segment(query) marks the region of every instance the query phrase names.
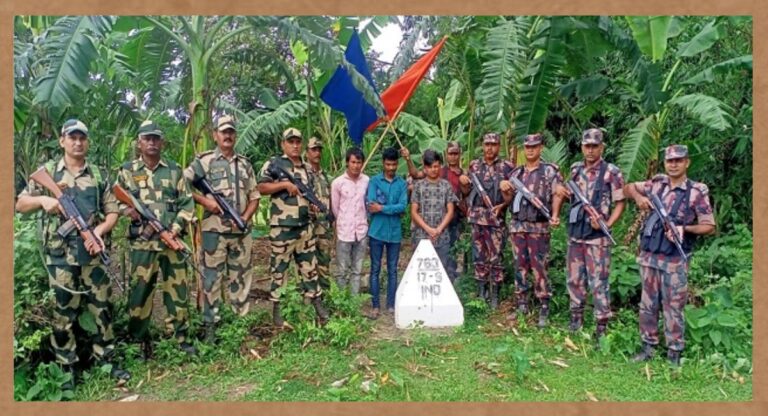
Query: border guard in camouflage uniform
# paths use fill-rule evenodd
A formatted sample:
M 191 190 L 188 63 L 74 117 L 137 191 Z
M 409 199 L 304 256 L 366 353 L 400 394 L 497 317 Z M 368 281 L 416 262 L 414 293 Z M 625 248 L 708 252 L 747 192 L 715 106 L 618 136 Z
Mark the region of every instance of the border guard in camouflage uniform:
M 333 230 L 332 221 L 333 217 L 330 212 L 326 214 L 310 211 L 310 215 L 313 223 L 313 230 L 316 240 L 316 249 L 318 280 L 322 289 L 326 290 L 330 288 L 330 266 L 332 249 L 334 245 L 333 238 Z M 312 169 L 313 181 L 313 187 L 316 197 L 330 209 L 331 205 L 330 200 L 330 179 L 320 165 L 322 151 L 323 145 L 321 140 L 315 137 L 311 137 L 308 142 L 307 156 L 307 160 Z
M 296 262 L 297 268 L 302 277 L 301 287 L 305 298 L 310 298 L 317 314 L 318 321 L 322 326 L 327 322 L 329 314 L 322 304 L 322 289 L 318 283 L 316 248 L 316 240 L 313 234 L 310 210 L 317 209 L 308 200 L 300 195 L 297 187 L 286 178 L 281 178 L 280 174 L 271 167 L 276 164 L 293 175 L 298 180 L 309 186 L 314 182 L 311 168 L 302 160 L 301 155 L 303 137 L 299 129 L 289 128 L 282 133 L 283 156 L 273 157 L 264 164 L 259 174 L 258 183 L 259 192 L 271 196 L 270 215 L 270 241 L 271 245 L 270 270 L 272 279 L 270 299 L 273 303 L 273 322 L 276 327 L 287 325 L 282 317 L 280 303 L 280 289 L 284 285 L 287 270 L 292 259 Z
M 16 205 L 17 212 L 26 213 L 44 209 L 46 222 L 43 233 L 45 261 L 54 293 L 56 305 L 53 314 L 53 329 L 50 340 L 56 359 L 72 377 L 63 387 L 67 390 L 74 389 L 74 372 L 73 365 L 79 361 L 76 351 L 77 342 L 73 328 L 82 312 L 88 311 L 94 315 L 97 333 L 92 339 L 92 355 L 98 365 L 110 362 L 114 355 L 114 336 L 112 327 L 113 311 L 111 281 L 97 253 L 98 248 L 91 244 L 87 246 L 77 230 L 71 228 L 64 238 L 57 231 L 68 223 L 62 224 L 58 200 L 50 196 L 37 183 L 30 181 L 29 186 L 19 195 Z M 78 120 L 70 119 L 63 124 L 58 144 L 64 151 L 64 156 L 56 163 L 52 161 L 46 164 L 46 170 L 63 191 L 71 196 L 83 217 L 93 227 L 93 231 L 99 242 L 114 226 L 118 217 L 117 202 L 110 188 L 106 171 L 87 162 L 86 157 L 89 146 L 88 130 L 85 124 Z M 110 376 L 128 381 L 130 374 L 113 363 Z
M 606 333 L 608 321 L 611 317 L 609 280 L 611 255 L 610 240 L 601 230 L 599 223 L 588 215 L 582 204 L 575 202 L 575 197 L 568 192 L 572 202 L 568 225 L 567 274 L 567 285 L 569 293 L 571 318 L 569 328 L 574 333 L 583 327 L 583 315 L 587 294 L 587 285 L 592 291 L 596 321 L 595 342 Z M 625 207 L 624 181 L 620 168 L 602 159 L 604 149 L 603 132 L 595 127 L 583 132 L 581 144 L 584 161 L 574 163 L 570 170 L 570 177 L 576 184 L 602 218 L 607 227 L 611 227 L 620 217 Z M 611 203 L 615 206 L 611 212 Z
M 524 165 L 516 167 L 510 174 L 517 179 L 536 197 L 551 214 L 551 221 L 532 203 L 523 197 L 514 187 L 510 185 L 515 196 L 515 204 L 510 206 L 511 221 L 509 231 L 516 261 L 515 292 L 517 307 L 517 314 L 526 314 L 528 310 L 528 297 L 532 286 L 536 298 L 540 301 L 541 307 L 539 314 L 538 327 L 545 327 L 549 312 L 549 301 L 552 295 L 551 286 L 547 273 L 550 247 L 550 225 L 559 226 L 559 215 L 562 199 L 556 197 L 556 193 L 562 190 L 563 179 L 557 165 L 542 161 L 543 135 L 538 133 L 524 136 L 523 142 L 526 161 Z M 516 317 L 513 312 L 507 319 Z
M 175 335 L 181 349 L 190 355 L 196 354 L 196 349 L 188 341 L 188 278 L 186 264 L 180 253 L 166 246 L 151 226 L 144 221 L 136 210 L 119 202 L 120 213 L 132 219 L 129 229 L 131 275 L 133 280 L 129 301 L 129 332 L 134 339 L 141 341 L 145 359 L 149 358 L 152 352 L 149 328 L 152 318 L 153 300 L 158 278 L 158 271 L 162 272 L 163 280 L 161 284 L 166 312 L 166 331 Z M 162 159 L 161 154 L 165 143 L 163 133 L 154 122 L 148 120 L 142 123 L 138 131 L 138 142 L 139 158 L 123 164 L 118 174 L 118 184 L 146 206 L 174 236 L 178 236 L 193 219 L 194 204 L 188 182 L 184 178 L 182 169 L 174 161 Z
M 656 195 L 675 225 L 674 230 L 666 230 L 657 213 L 653 212 L 644 224 L 640 238 L 640 251 L 637 258 L 642 281 L 642 293 L 639 311 L 639 321 L 640 333 L 643 344 L 641 351 L 633 357 L 633 361 L 644 361 L 653 357 L 655 348 L 659 344 L 658 328 L 659 310 L 663 308 L 663 320 L 668 359 L 672 365 L 679 366 L 681 353 L 685 345 L 684 338 L 685 322 L 683 312 L 688 298 L 687 277 L 692 247 L 698 235 L 714 234 L 716 226 L 706 184 L 687 179 L 687 170 L 690 165 L 687 146 L 673 145 L 666 148 L 664 164 L 666 175 L 660 174 L 647 181 L 630 183 L 625 186 L 626 195 L 634 199 L 640 209 L 651 210 L 650 196 Z M 674 244 L 671 232 L 676 232 L 682 241 L 681 246 L 688 259 L 684 259 Z
M 498 307 L 499 288 L 505 278 L 502 263 L 502 253 L 506 237 L 505 220 L 505 210 L 511 200 L 509 185 L 504 179 L 509 177 L 514 167 L 512 162 L 498 158 L 501 138 L 498 133 L 488 133 L 483 136 L 483 158 L 472 160 L 466 174 L 460 176 L 460 182 L 463 194 L 470 194 L 468 198 L 469 210 L 468 221 L 472 228 L 473 255 L 475 267 L 475 277 L 478 287 L 478 297 L 485 298 L 490 292 L 490 302 L 493 309 Z M 489 197 L 492 208 L 485 206 L 480 190 L 473 186 L 468 175 L 472 173 L 477 176 Z M 485 285 L 489 285 L 489 292 Z
M 223 277 L 227 277 L 226 281 L 229 301 L 234 312 L 240 316 L 247 314 L 250 305 L 248 300 L 252 279 L 252 238 L 250 225 L 243 231 L 237 228 L 232 221 L 223 218 L 222 211 L 212 196 L 193 192 L 194 201 L 205 209 L 201 226 L 202 236 L 203 294 L 203 322 L 206 342 L 214 343 L 216 325 L 220 319 L 219 310 L 221 302 Z M 255 172 L 250 162 L 245 156 L 235 153 L 234 147 L 237 139 L 236 124 L 232 116 L 223 115 L 214 120 L 213 138 L 217 144 L 216 149 L 199 154 L 184 171 L 184 175 L 191 184 L 204 177 L 208 181 L 215 192 L 219 192 L 241 216 L 246 225 L 250 224 L 252 216 L 258 208 L 260 195 L 257 189 Z

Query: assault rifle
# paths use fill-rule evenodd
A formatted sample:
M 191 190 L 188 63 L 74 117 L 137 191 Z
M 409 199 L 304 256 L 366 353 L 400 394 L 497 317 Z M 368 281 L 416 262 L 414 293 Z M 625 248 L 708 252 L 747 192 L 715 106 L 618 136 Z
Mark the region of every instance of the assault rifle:
M 158 233 L 160 240 L 169 248 L 180 253 L 186 262 L 199 274 L 201 274 L 195 265 L 190 261 L 191 251 L 181 239 L 176 236 L 154 215 L 150 209 L 133 195 L 116 183 L 112 189 L 117 199 L 135 210 L 149 226 L 153 230 Z
M 312 204 L 316 206 L 319 210 L 321 212 L 325 214 L 329 214 L 328 207 L 322 202 L 317 197 L 312 189 L 282 167 L 275 163 L 271 163 L 270 168 L 271 172 L 277 177 L 277 180 L 283 179 L 287 179 L 298 188 L 300 194 Z
M 551 213 L 541 200 L 529 190 L 526 187 L 517 177 L 512 176 L 510 179 L 511 182 L 517 190 L 517 194 L 513 203 L 513 212 L 518 213 L 521 207 L 522 198 L 524 198 L 537 208 L 548 220 L 551 220 Z
M 213 196 L 215 201 L 221 210 L 222 212 L 222 218 L 231 220 L 240 231 L 246 231 L 247 226 L 240 215 L 237 209 L 233 208 L 231 204 L 226 200 L 221 192 L 214 191 L 210 183 L 205 178 L 201 178 L 193 182 L 193 186 L 199 190 L 204 194 L 209 194 Z
M 469 172 L 468 175 L 471 182 L 475 190 L 480 196 L 485 206 L 492 211 L 493 211 L 494 206 L 489 196 L 482 183 L 474 172 Z M 495 226 L 500 226 L 497 216 L 492 212 L 492 216 L 494 219 Z
M 688 257 L 683 248 L 681 239 L 677 232 L 675 225 L 672 221 L 667 211 L 657 194 L 653 194 L 650 199 L 653 209 L 663 224 L 665 229 L 669 231 L 673 236 L 673 241 L 684 262 L 688 262 Z
M 597 221 L 602 231 L 609 239 L 613 245 L 617 244 L 615 240 L 612 236 L 608 228 L 601 215 L 582 192 L 578 186 L 573 180 L 569 180 L 566 185 L 574 196 L 582 205 L 584 210 L 589 216 Z M 574 222 L 572 217 L 570 222 Z
M 72 196 L 62 191 L 51 176 L 45 167 L 41 167 L 30 175 L 30 179 L 36 182 L 48 190 L 58 201 L 62 212 L 67 221 L 57 229 L 57 234 L 62 238 L 64 238 L 76 229 L 80 235 L 86 242 L 90 242 L 98 249 L 98 253 L 102 262 L 105 266 L 109 266 L 111 262 L 102 241 L 97 238 L 93 230 L 83 217 L 76 205 Z

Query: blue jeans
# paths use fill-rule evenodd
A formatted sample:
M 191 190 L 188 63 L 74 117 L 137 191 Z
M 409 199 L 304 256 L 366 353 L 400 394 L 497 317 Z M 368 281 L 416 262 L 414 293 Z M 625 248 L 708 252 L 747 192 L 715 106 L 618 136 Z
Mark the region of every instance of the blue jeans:
M 384 249 L 386 246 L 387 258 L 387 290 L 386 303 L 388 308 L 394 308 L 397 285 L 397 266 L 399 258 L 400 248 L 401 242 L 394 243 L 386 242 L 369 237 L 369 242 L 371 262 L 370 285 L 370 293 L 372 297 L 372 304 L 373 308 L 380 308 L 379 291 L 379 276 L 381 269 L 381 262 Z

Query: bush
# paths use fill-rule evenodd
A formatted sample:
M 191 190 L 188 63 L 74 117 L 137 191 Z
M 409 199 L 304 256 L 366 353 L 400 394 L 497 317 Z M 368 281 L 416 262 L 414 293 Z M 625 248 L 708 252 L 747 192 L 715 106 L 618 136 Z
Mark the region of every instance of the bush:
M 51 333 L 53 292 L 50 288 L 48 282 L 48 275 L 43 263 L 41 250 L 42 244 L 38 220 L 23 219 L 17 214 L 14 218 L 14 359 L 16 363 L 35 361 L 40 354 L 49 350 L 48 340 Z
M 335 282 L 331 282 L 331 288 L 324 292 L 323 303 L 329 309 L 330 319 L 325 327 L 319 327 L 316 322 L 316 316 L 313 306 L 305 301 L 304 297 L 297 287 L 295 282 L 290 281 L 281 290 L 281 311 L 284 319 L 293 326 L 293 331 L 284 334 L 275 341 L 286 347 L 293 347 L 302 346 L 309 342 L 318 342 L 337 347 L 346 348 L 355 341 L 364 339 L 371 327 L 369 320 L 362 315 L 362 305 L 371 298 L 369 294 L 352 295 L 348 290 L 340 289 Z

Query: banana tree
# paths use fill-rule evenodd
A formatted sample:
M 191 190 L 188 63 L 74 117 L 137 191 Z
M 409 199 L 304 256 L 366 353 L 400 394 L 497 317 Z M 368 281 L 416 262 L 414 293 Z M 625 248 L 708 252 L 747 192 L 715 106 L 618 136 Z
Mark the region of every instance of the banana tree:
M 644 101 L 649 101 L 648 97 L 655 101 L 654 111 L 643 113 L 639 121 L 622 140 L 621 152 L 617 161 L 629 181 L 641 180 L 656 172 L 662 139 L 667 129 L 667 123 L 676 110 L 680 110 L 690 118 L 707 128 L 720 132 L 724 132 L 731 127 L 733 109 L 717 98 L 705 94 L 694 92 L 685 93 L 687 86 L 695 84 L 696 78 L 674 82 L 679 67 L 684 60 L 698 55 L 714 46 L 722 36 L 719 19 L 715 18 L 706 25 L 692 38 L 678 46 L 675 56 L 675 63 L 666 75 L 663 85 L 657 87 L 659 76 L 639 79 L 638 88 L 643 91 Z M 667 47 L 667 41 L 674 27 L 672 17 L 626 17 L 638 47 L 644 56 L 637 61 L 640 67 L 656 64 L 664 58 Z M 722 70 L 722 65 L 707 69 L 711 72 Z

